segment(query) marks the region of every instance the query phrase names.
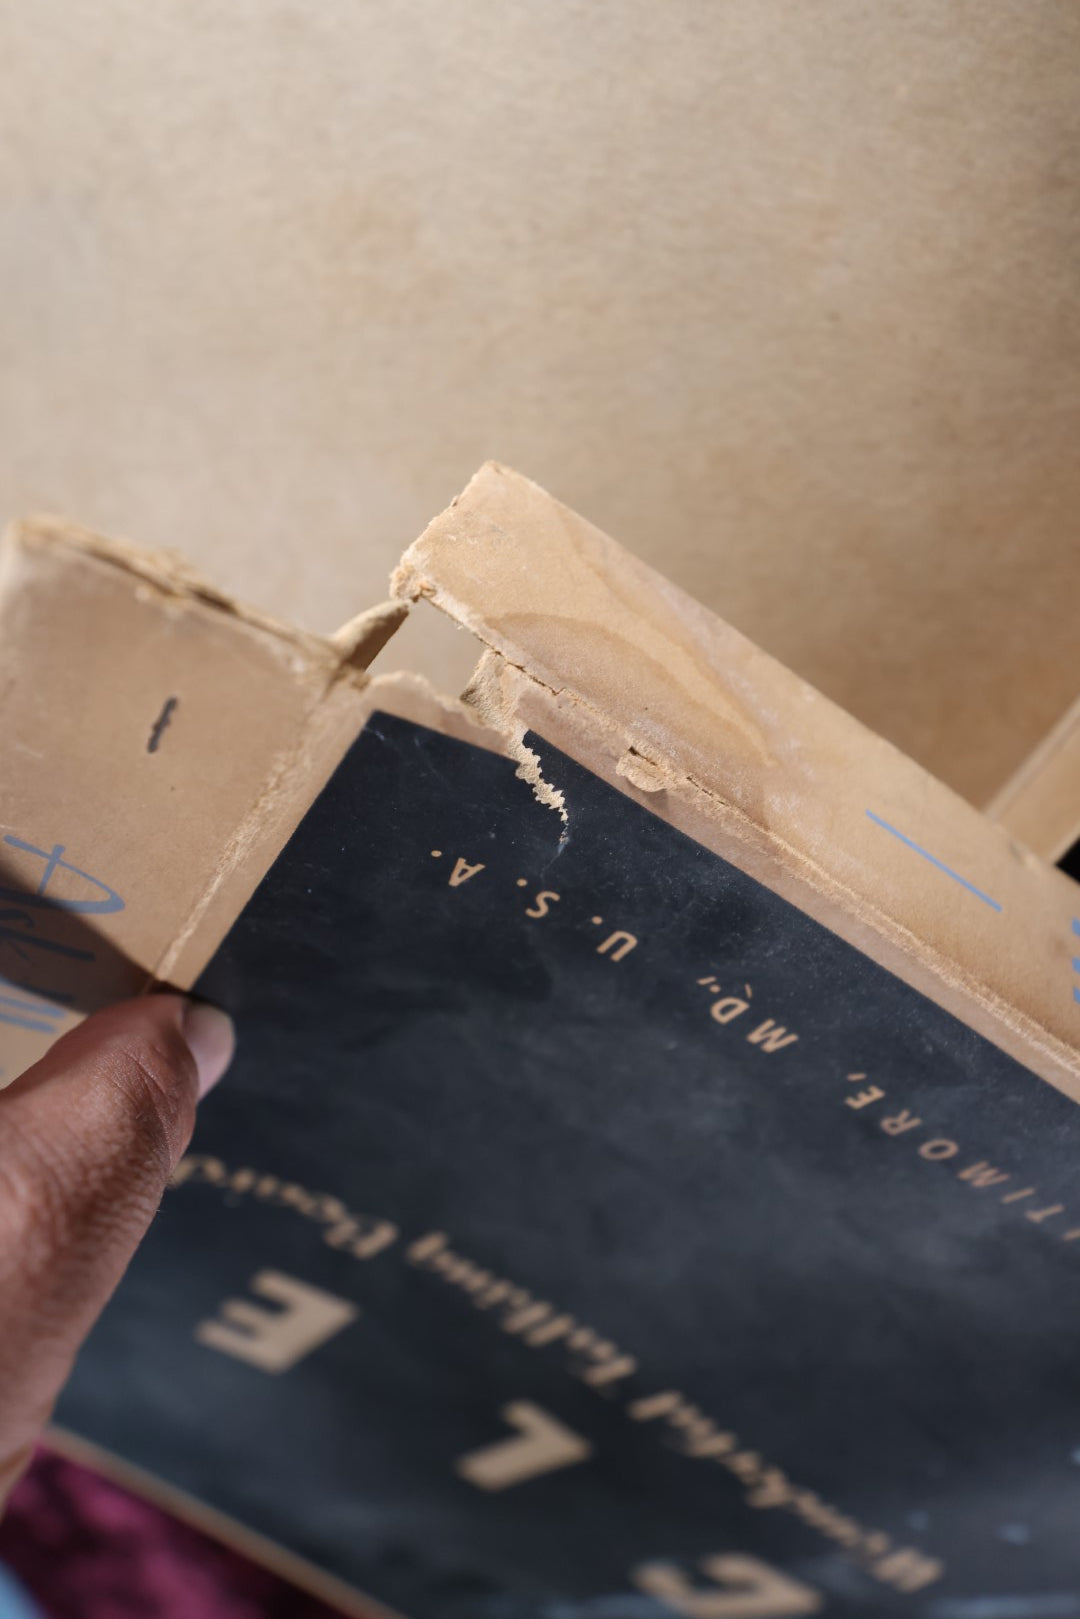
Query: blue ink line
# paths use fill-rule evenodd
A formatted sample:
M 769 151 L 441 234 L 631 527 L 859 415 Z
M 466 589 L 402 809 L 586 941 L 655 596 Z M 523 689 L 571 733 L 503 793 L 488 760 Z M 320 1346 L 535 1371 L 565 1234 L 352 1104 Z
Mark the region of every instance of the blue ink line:
M 55 844 L 49 852 L 10 834 L 5 834 L 3 841 L 23 852 L 31 854 L 45 861 L 44 873 L 40 880 L 35 898 L 39 900 L 45 895 L 50 905 L 70 912 L 108 914 L 126 909 L 122 897 L 98 879 L 61 858 L 65 850 L 65 845 Z M 57 870 L 63 870 L 83 879 L 102 891 L 104 898 L 95 900 L 85 899 L 81 900 L 58 898 L 46 895 L 48 885 Z
M 22 1018 L 0 1010 L 0 1021 L 22 1028 L 45 1033 L 52 1035 L 56 1033 L 56 1025 L 28 1018 Z
M 1073 918 L 1072 923 L 1072 931 L 1080 937 L 1080 919 Z
M 1072 960 L 1073 970 L 1080 974 L 1080 957 L 1073 957 Z
M 864 812 L 871 821 L 888 832 L 939 870 L 958 883 L 981 901 L 1000 913 L 1003 909 L 1002 905 L 982 891 L 961 875 L 946 865 L 931 853 L 868 809 Z M 1080 934 L 1080 926 L 1074 923 Z
M 47 1005 L 39 1005 L 29 1000 L 0 994 L 0 1004 L 14 1007 L 23 1012 L 32 1013 L 40 1017 L 50 1016 L 59 1018 L 64 1015 L 62 1007 L 53 1008 Z
M 21 933 L 12 928 L 0 926 L 0 941 L 7 940 L 21 960 L 30 961 L 24 946 L 30 946 L 60 954 L 73 959 L 92 961 L 96 959 L 94 952 L 42 938 L 26 933 Z
M 42 990 L 30 984 L 11 979 L 0 972 L 0 989 L 16 990 L 22 997 L 46 1003 L 41 1009 L 50 1011 L 55 1005 L 70 1005 L 74 1002 L 74 993 Z
M 1080 988 L 1074 985 L 1073 992 L 1074 1000 L 1078 1003 L 1080 1003 Z
M 25 997 L 37 999 L 48 999 L 29 985 L 19 981 L 13 980 L 0 972 L 0 988 L 19 991 Z

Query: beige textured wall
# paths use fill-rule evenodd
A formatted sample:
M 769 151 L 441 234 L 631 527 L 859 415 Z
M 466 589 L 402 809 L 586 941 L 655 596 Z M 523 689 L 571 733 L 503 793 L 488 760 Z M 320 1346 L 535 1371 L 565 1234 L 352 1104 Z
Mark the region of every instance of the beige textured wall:
M 382 593 L 391 561 L 487 456 L 516 465 L 651 560 L 799 671 L 974 797 L 987 795 L 1076 694 L 1076 512 L 1080 493 L 1080 11 L 1073 0 L 819 0 L 317 0 L 0 0 L 0 510 L 50 508 L 142 542 L 178 547 L 245 599 L 323 629 Z

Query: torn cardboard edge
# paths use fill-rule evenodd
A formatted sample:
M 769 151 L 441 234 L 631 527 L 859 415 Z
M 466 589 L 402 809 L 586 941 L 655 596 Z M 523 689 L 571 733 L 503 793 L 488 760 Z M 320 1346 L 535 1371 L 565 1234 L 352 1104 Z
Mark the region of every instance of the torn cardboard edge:
M 329 716 L 314 716 L 304 752 L 293 761 L 309 794 L 300 806 L 295 794 L 275 799 L 276 777 L 234 834 L 223 860 L 192 913 L 163 953 L 152 977 L 186 989 L 195 981 L 254 893 L 262 879 L 372 714 L 383 710 L 493 751 L 503 752 L 502 739 L 483 724 L 462 701 L 441 695 L 421 677 L 400 672 L 372 677 L 352 692 L 347 707 Z
M 360 614 L 331 639 L 308 635 L 238 606 L 169 558 L 143 553 L 49 517 L 15 525 L 6 535 L 0 559 L 0 743 L 7 766 L 0 788 L 0 885 L 12 905 L 2 937 L 7 945 L 0 1084 L 14 1077 L 83 1011 L 164 980 L 188 987 L 364 723 L 365 668 L 406 616 L 408 605 L 390 601 Z
M 429 601 L 473 632 L 489 650 L 470 695 L 488 720 L 522 746 L 524 713 L 531 708 L 531 727 L 587 767 L 766 883 L 1080 1100 L 1079 1018 L 1068 967 L 1076 885 L 1025 850 L 949 789 L 528 479 L 490 462 L 406 553 L 391 585 L 396 595 Z
M 408 603 L 393 599 L 359 612 L 329 638 L 307 632 L 239 602 L 203 578 L 185 559 L 172 551 L 143 550 L 126 541 L 115 540 L 51 514 L 39 514 L 11 524 L 2 536 L 4 555 L 44 549 L 70 553 L 72 559 L 99 562 L 161 595 L 202 604 L 255 632 L 272 638 L 310 660 L 314 668 L 324 667 L 333 679 L 350 670 L 365 670 L 409 613 Z
M 70 824 L 139 901 L 99 927 L 138 975 L 117 978 L 112 999 L 157 977 L 186 988 L 197 976 L 371 713 L 381 708 L 505 753 L 572 836 L 573 808 L 525 738 L 533 732 L 810 913 L 1080 1101 L 1074 1003 L 1064 974 L 1075 885 L 1016 846 L 960 798 L 530 481 L 491 462 L 406 553 L 393 579 L 393 600 L 361 614 L 330 639 L 309 635 L 239 607 L 180 565 L 46 518 L 16 527 L 0 568 L 2 731 L 6 758 L 22 760 L 0 794 L 3 828 L 49 824 L 41 839 L 72 848 Z M 428 600 L 478 639 L 481 658 L 463 700 L 445 697 L 409 673 L 368 676 L 365 670 L 418 600 Z M 187 682 L 160 750 L 147 755 L 144 733 L 162 709 L 157 693 Z M 81 723 L 109 748 L 80 748 L 65 705 L 80 682 L 89 695 Z M 52 642 L 67 654 L 50 667 L 35 648 Z

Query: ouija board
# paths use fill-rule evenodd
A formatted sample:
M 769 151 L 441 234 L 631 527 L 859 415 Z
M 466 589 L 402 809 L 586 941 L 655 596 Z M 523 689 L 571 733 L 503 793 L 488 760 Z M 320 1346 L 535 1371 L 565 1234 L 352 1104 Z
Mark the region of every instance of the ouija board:
M 202 1108 L 196 1138 L 147 1240 L 82 1356 L 57 1414 L 62 1426 L 411 1619 L 776 1619 L 801 1614 L 971 1619 L 1064 1619 L 1080 1613 L 1080 1111 L 1067 1096 L 822 924 L 533 735 L 526 739 L 573 810 L 567 821 L 539 802 L 508 758 L 400 717 L 376 712 L 270 871 L 200 983 L 237 1018 L 240 1052 L 226 1081 Z

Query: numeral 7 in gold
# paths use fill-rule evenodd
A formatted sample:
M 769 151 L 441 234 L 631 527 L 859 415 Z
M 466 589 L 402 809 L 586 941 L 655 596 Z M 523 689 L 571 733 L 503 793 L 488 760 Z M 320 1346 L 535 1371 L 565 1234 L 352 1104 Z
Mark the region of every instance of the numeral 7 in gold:
M 499 1415 L 519 1432 L 459 1458 L 454 1471 L 476 1487 L 490 1491 L 503 1490 L 541 1475 L 582 1462 L 592 1454 L 593 1447 L 578 1434 L 532 1402 L 519 1399 L 504 1406 Z

